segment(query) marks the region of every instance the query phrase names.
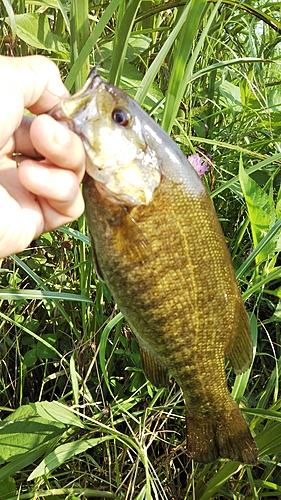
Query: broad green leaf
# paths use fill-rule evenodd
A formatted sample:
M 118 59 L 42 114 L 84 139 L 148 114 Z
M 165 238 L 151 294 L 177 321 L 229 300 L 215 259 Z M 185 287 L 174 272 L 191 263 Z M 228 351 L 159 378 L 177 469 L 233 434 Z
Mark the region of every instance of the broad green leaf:
M 218 87 L 220 98 L 220 102 L 224 104 L 226 106 L 231 106 L 231 109 L 236 112 L 236 113 L 241 111 L 241 97 L 240 88 L 232 83 L 233 82 L 227 82 L 229 81 L 225 80 L 224 81 L 220 83 Z
M 30 449 L 23 454 L 18 457 L 15 457 L 11 462 L 6 465 L 0 467 L 0 481 L 4 481 L 10 476 L 17 474 L 24 468 L 29 466 L 43 455 L 49 447 L 51 442 L 57 439 L 56 437 L 51 440 L 39 446 L 34 449 Z
M 26 352 L 24 356 L 23 361 L 26 367 L 30 367 L 34 366 L 38 358 L 37 354 L 37 350 L 36 348 L 32 348 Z
M 33 47 L 44 50 L 49 50 L 66 58 L 69 56 L 69 45 L 60 37 L 51 31 L 47 15 L 41 14 L 37 14 L 19 14 L 15 16 L 15 19 L 17 27 L 17 34 L 24 42 Z
M 0 482 L 0 498 L 10 498 L 16 495 L 16 483 L 14 478 L 10 477 L 9 477 L 4 480 Z
M 47 474 L 58 467 L 66 461 L 75 456 L 86 451 L 87 450 L 113 438 L 113 436 L 106 436 L 102 437 L 89 439 L 83 439 L 64 444 L 59 446 L 44 459 L 33 471 L 28 478 L 29 481 L 34 479 L 40 476 Z
M 272 191 L 268 194 L 245 172 L 241 160 L 240 164 L 239 173 L 240 182 L 247 206 L 249 219 L 250 221 L 254 247 L 256 247 L 267 234 L 276 221 L 276 215 L 272 192 Z M 259 253 L 256 258 L 256 262 L 259 263 L 267 259 L 267 256 L 280 249 L 280 243 L 278 243 L 278 235 L 268 243 Z
M 54 438 L 61 435 L 65 429 L 65 425 L 59 421 L 51 422 L 37 415 L 32 409 L 28 407 L 26 412 L 15 412 L 12 416 L 13 420 L 10 417 L 1 422 L 0 427 L 0 463 L 13 460 L 38 447 L 43 444 L 48 442 Z M 21 416 L 22 414 L 26 413 L 26 416 Z
M 57 340 L 57 336 L 54 334 L 42 334 L 40 338 L 44 340 L 47 343 L 38 342 L 37 345 L 36 350 L 38 358 L 47 359 L 51 359 L 55 357 L 57 357 L 56 356 L 53 350 L 53 346 L 54 346 Z M 50 344 L 50 346 L 47 345 Z
M 81 427 L 79 428 L 84 428 L 84 426 L 80 419 L 75 414 L 71 409 L 57 402 L 53 402 L 43 401 L 45 402 L 31 403 L 30 407 L 34 409 L 38 414 L 40 416 L 46 420 L 53 422 L 59 422 L 65 425 L 72 426 Z

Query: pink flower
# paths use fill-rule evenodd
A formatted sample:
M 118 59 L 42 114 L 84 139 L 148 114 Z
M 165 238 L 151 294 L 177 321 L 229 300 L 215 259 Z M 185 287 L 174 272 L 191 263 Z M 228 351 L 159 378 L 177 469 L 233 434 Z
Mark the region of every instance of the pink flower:
M 192 154 L 187 157 L 189 158 L 187 158 L 190 163 L 197 172 L 200 177 L 201 177 L 208 171 L 209 167 L 208 163 L 204 161 L 202 157 L 197 153 L 196 154 Z

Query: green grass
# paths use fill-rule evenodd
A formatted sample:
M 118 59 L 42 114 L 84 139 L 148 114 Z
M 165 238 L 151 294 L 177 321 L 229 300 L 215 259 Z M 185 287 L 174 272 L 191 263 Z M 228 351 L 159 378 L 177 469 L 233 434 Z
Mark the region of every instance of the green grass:
M 116 0 L 100 2 L 71 1 L 7 0 L 0 5 L 1 54 L 20 55 L 43 53 L 56 62 L 69 89 L 73 92 L 85 81 L 89 68 L 96 65 L 104 78 L 123 87 L 168 131 L 187 156 L 199 147 L 212 155 L 213 168 L 204 178 L 212 198 L 229 246 L 238 280 L 249 314 L 256 358 L 251 369 L 236 378 L 228 363 L 226 369 L 230 390 L 241 407 L 259 446 L 261 462 L 253 469 L 224 459 L 205 466 L 188 460 L 185 451 L 185 407 L 178 387 L 172 380 L 168 389 L 158 391 L 144 378 L 135 339 L 107 289 L 95 276 L 84 216 L 72 225 L 44 235 L 19 255 L 3 259 L 0 264 L 0 356 L 0 500 L 50 497 L 54 499 L 113 498 L 120 500 L 256 499 L 281 497 L 280 453 L 281 447 L 280 379 L 281 365 L 280 323 L 281 319 L 281 264 L 280 260 L 281 168 L 280 128 L 281 116 L 280 65 L 280 2 L 239 3 L 234 1 L 156 1 Z M 39 20 L 44 30 L 38 33 Z

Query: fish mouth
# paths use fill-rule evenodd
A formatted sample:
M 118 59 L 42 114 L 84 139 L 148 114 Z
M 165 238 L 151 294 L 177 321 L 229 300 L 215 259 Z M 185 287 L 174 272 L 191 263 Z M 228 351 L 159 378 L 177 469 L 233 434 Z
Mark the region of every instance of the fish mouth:
M 67 127 L 75 131 L 75 127 L 72 122 L 76 115 L 78 113 L 82 106 L 86 106 L 88 101 L 90 101 L 94 95 L 98 92 L 99 87 L 104 83 L 102 79 L 98 73 L 96 67 L 93 67 L 86 81 L 79 91 L 72 96 L 66 97 L 61 98 L 60 101 L 47 113 L 55 119 L 59 121 L 67 122 Z
M 91 69 L 91 70 L 86 81 L 85 86 L 87 85 L 87 88 L 92 90 L 96 90 L 97 88 L 103 81 L 98 72 L 95 66 Z

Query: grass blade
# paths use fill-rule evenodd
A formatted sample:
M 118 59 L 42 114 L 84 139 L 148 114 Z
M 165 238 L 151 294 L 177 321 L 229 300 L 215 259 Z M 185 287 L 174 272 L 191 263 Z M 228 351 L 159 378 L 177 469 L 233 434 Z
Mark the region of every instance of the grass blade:
M 109 82 L 113 84 L 118 86 L 120 81 L 124 65 L 126 52 L 127 52 L 128 42 L 132 29 L 133 25 L 141 0 L 130 0 L 128 3 L 123 0 L 119 7 L 116 31 L 114 39 L 114 45 L 113 49 L 111 65 L 108 78 Z
M 206 8 L 207 3 L 206 0 L 192 0 L 189 6 L 188 16 L 184 24 L 178 41 L 178 45 L 174 53 L 174 61 L 168 88 L 162 121 L 161 125 L 167 133 L 170 133 L 175 118 L 178 112 L 179 106 L 186 89 L 186 86 L 191 74 L 200 50 L 204 42 L 207 32 L 219 5 L 215 8 L 213 13 L 208 21 L 207 25 L 204 29 L 199 41 L 191 56 L 191 51 L 195 40 L 201 18 Z M 188 59 L 189 61 L 186 67 Z
M 68 89 L 71 90 L 74 84 L 76 78 L 78 74 L 81 70 L 93 48 L 94 47 L 106 26 L 109 21 L 114 14 L 122 0 L 111 0 L 102 15 L 92 32 L 88 37 L 77 58 L 73 63 L 66 79 L 65 84 Z

